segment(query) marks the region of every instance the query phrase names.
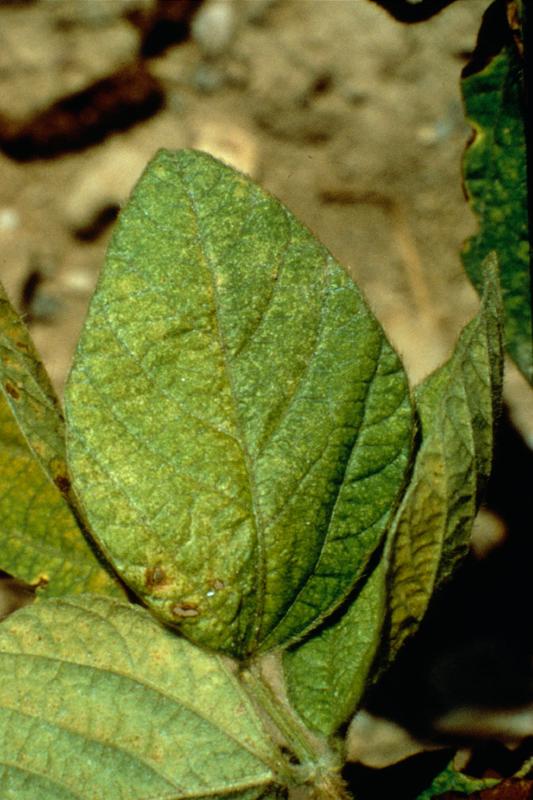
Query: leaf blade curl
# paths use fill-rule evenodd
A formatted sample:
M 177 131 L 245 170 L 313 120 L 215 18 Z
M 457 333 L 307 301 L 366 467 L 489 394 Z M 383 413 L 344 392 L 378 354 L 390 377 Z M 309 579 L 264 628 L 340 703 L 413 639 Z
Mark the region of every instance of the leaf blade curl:
M 386 552 L 388 560 L 389 603 L 388 658 L 392 660 L 404 641 L 415 631 L 424 615 L 431 595 L 440 582 L 448 578 L 458 562 L 468 551 L 470 533 L 479 502 L 491 468 L 494 430 L 501 401 L 503 358 L 501 326 L 501 298 L 496 257 L 493 253 L 484 261 L 485 289 L 479 314 L 463 329 L 450 360 L 425 379 L 414 394 L 421 427 L 421 442 L 410 483 L 401 503 L 387 539 Z

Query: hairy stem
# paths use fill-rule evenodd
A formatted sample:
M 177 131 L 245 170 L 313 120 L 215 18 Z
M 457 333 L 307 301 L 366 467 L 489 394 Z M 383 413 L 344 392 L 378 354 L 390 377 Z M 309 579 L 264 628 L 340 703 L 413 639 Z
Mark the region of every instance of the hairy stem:
M 275 729 L 281 742 L 296 757 L 298 764 L 291 763 L 291 774 L 295 785 L 302 789 L 307 788 L 304 795 L 321 800 L 346 800 L 350 797 L 339 774 L 340 764 L 339 754 L 333 750 L 324 738 L 316 736 L 308 730 L 286 701 L 279 697 L 262 675 L 259 665 L 255 664 L 241 672 L 241 678 L 251 697 Z

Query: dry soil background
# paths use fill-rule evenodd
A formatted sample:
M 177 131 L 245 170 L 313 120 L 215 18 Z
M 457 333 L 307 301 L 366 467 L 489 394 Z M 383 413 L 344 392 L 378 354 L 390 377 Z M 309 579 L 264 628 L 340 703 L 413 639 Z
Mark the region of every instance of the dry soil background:
M 73 0 L 3 1 L 0 11 L 0 275 L 13 299 L 27 313 L 33 334 L 58 389 L 62 388 L 83 316 L 103 258 L 112 215 L 157 147 L 195 146 L 215 153 L 258 179 L 308 224 L 360 283 L 416 381 L 444 358 L 460 326 L 476 310 L 476 296 L 462 273 L 458 254 L 462 241 L 476 229 L 461 189 L 460 158 L 469 133 L 463 119 L 458 83 L 461 69 L 472 49 L 486 0 L 460 0 L 425 24 L 403 26 L 367 0 Z M 533 439 L 529 397 L 519 376 L 510 375 L 512 413 Z

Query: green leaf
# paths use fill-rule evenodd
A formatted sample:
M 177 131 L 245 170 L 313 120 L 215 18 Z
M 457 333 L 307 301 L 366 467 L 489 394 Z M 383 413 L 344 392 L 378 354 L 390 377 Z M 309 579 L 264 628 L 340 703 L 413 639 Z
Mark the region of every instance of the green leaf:
M 411 410 L 404 370 L 354 284 L 331 256 L 285 208 L 245 177 L 207 155 L 194 151 L 161 152 L 148 167 L 118 223 L 77 351 L 66 394 L 69 458 L 75 484 L 96 538 L 125 581 L 161 619 L 177 625 L 191 640 L 239 656 L 275 647 L 298 638 L 343 600 L 364 570 L 389 521 L 407 468 L 412 434 Z
M 0 375 L 3 391 L 0 395 L 0 568 L 31 585 L 41 585 L 39 595 L 52 596 L 90 591 L 121 596 L 122 592 L 118 584 L 102 567 L 86 542 L 57 484 L 69 492 L 64 454 L 63 421 L 55 396 L 25 328 L 5 297 L 0 286 Z M 27 434 L 25 439 L 19 427 Z
M 431 785 L 418 796 L 416 800 L 431 800 L 447 793 L 452 792 L 467 796 L 491 787 L 498 785 L 500 781 L 496 779 L 479 779 L 464 774 L 458 771 L 454 767 L 451 762 L 433 781 Z
M 354 599 L 340 609 L 306 639 L 283 653 L 283 660 L 288 696 L 293 706 L 310 727 L 328 736 L 334 734 L 337 729 L 352 716 L 365 691 L 368 676 L 380 643 L 382 626 L 385 615 L 386 585 L 385 578 L 385 562 L 381 560 Z
M 471 530 L 480 495 L 491 468 L 493 430 L 500 403 L 503 360 L 499 325 L 500 300 L 497 261 L 492 256 L 485 261 L 485 292 L 480 312 L 463 330 L 451 359 L 422 383 L 415 395 L 421 426 L 421 445 L 416 458 L 412 479 L 398 511 L 388 538 L 390 627 L 390 655 L 394 656 L 405 639 L 413 633 L 423 616 L 435 587 L 452 572 L 458 560 L 466 554 Z
M 480 67 L 476 60 L 466 70 L 462 86 L 467 118 L 476 133 L 466 151 L 463 164 L 465 186 L 472 207 L 479 219 L 479 232 L 467 242 L 463 255 L 464 266 L 479 292 L 483 289 L 483 259 L 493 249 L 498 253 L 505 318 L 505 335 L 508 352 L 529 381 L 533 384 L 533 334 L 527 187 L 527 164 L 524 95 L 522 65 L 509 32 L 502 4 L 497 2 L 487 12 L 487 21 L 500 12 L 502 19 L 495 22 L 503 34 L 501 49 L 487 61 L 483 59 Z M 483 27 L 480 33 L 480 46 L 484 42 Z
M 3 396 L 25 438 L 30 449 L 44 471 L 65 494 L 70 486 L 66 465 L 64 422 L 60 406 L 45 369 L 35 349 L 26 327 L 20 317 L 11 305 L 0 283 L 0 403 Z
M 101 597 L 87 596 L 46 602 L 15 613 L 0 627 L 0 779 L 3 800 L 177 800 L 181 798 L 242 798 L 252 800 L 274 790 L 283 765 L 242 688 L 222 658 L 205 653 L 161 627 L 144 609 Z

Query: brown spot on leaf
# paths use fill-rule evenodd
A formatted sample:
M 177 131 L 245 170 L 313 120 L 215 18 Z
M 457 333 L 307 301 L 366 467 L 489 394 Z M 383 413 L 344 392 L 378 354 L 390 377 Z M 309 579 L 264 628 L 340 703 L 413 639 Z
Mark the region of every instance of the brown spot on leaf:
M 146 569 L 145 574 L 145 583 L 147 588 L 151 589 L 155 587 L 163 585 L 167 581 L 167 576 L 164 570 L 160 565 L 156 565 L 156 566 Z
M 16 341 L 16 347 L 20 350 L 24 352 L 29 352 L 29 346 L 24 342 L 20 341 Z
M 177 618 L 182 618 L 193 617 L 198 616 L 200 612 L 195 604 L 189 603 L 179 603 L 172 606 L 170 610 L 172 615 Z
M 71 484 L 69 478 L 63 475 L 59 475 L 54 478 L 55 483 L 59 489 L 62 493 L 66 493 L 70 490 Z
M 6 381 L 4 385 L 5 390 L 12 398 L 16 400 L 20 399 L 20 393 L 16 386 L 10 381 Z

